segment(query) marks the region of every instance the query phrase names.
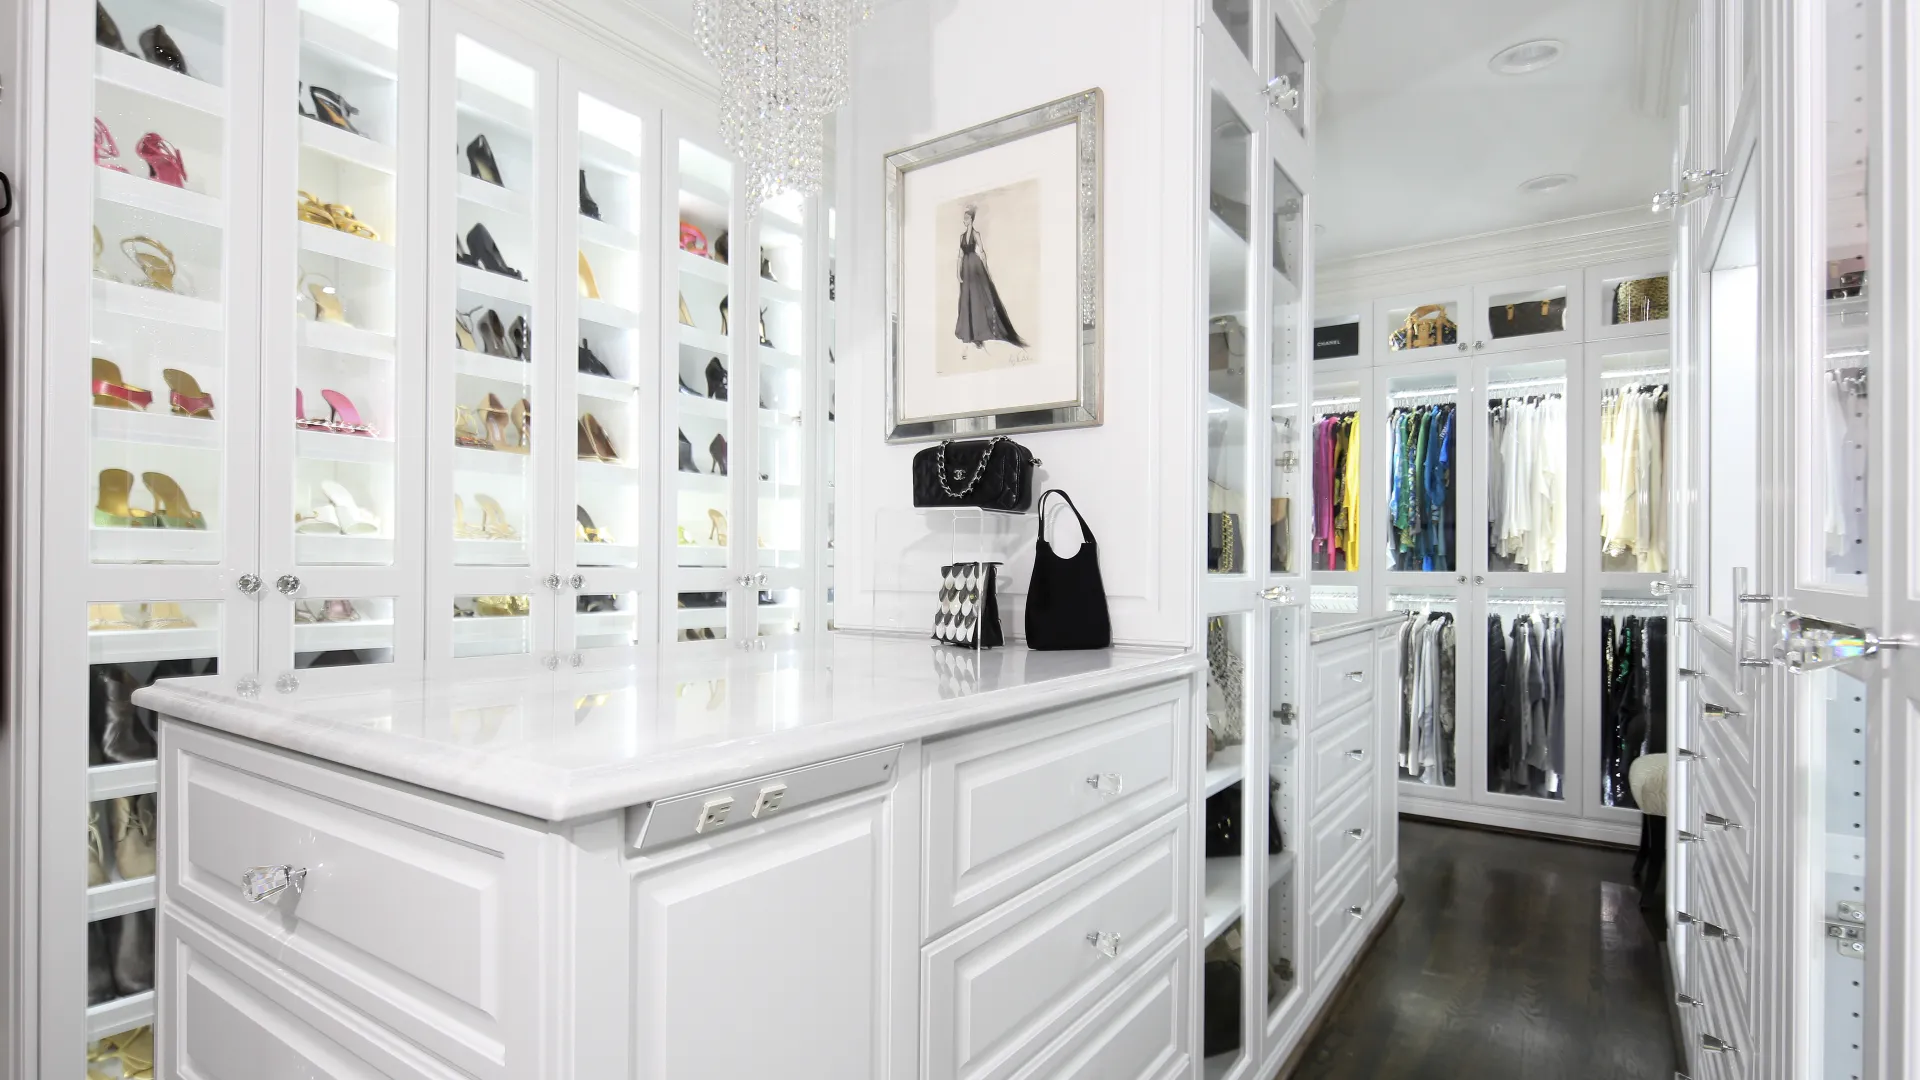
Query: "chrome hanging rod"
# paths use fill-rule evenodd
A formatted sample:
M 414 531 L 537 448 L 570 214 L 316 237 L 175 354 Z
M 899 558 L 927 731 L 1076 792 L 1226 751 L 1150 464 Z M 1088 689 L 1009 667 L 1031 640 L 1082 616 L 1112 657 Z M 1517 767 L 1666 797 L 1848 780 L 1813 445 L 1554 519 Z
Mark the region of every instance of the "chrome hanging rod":
M 1549 606 L 1564 607 L 1566 603 L 1565 598 L 1557 597 L 1512 598 L 1489 597 L 1484 600 L 1488 605 L 1511 606 L 1526 606 L 1530 607 Z
M 1631 379 L 1669 376 L 1671 372 L 1669 367 L 1650 367 L 1648 368 L 1603 372 L 1601 376 L 1602 380 L 1621 379 Z
M 1439 604 L 1451 606 L 1457 604 L 1457 598 L 1448 596 L 1413 594 L 1392 594 L 1389 601 L 1393 604 L 1409 603 L 1418 604 Z
M 1599 604 L 1604 608 L 1622 608 L 1642 610 L 1657 610 L 1664 613 L 1668 610 L 1668 604 L 1663 601 L 1602 597 Z
M 1443 388 L 1427 390 L 1393 392 L 1388 395 L 1391 400 L 1407 400 L 1423 398 L 1456 398 L 1460 391 L 1456 388 Z
M 1866 347 L 1856 347 L 1854 348 L 1845 348 L 1826 353 L 1823 359 L 1830 360 L 1865 358 L 1871 356 L 1871 350 Z
M 1490 384 L 1487 388 L 1489 392 L 1518 389 L 1555 386 L 1564 387 L 1568 379 L 1564 376 L 1557 376 Z
M 1357 405 L 1362 403 L 1363 398 L 1356 397 L 1342 397 L 1314 400 L 1311 404 L 1314 409 L 1337 407 L 1348 405 Z

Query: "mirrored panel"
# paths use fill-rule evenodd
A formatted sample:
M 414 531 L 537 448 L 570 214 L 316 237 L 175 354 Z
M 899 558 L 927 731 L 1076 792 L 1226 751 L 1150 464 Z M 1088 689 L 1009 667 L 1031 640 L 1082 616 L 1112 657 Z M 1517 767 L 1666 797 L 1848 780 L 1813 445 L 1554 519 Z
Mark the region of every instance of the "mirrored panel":
M 1255 181 L 1251 158 L 1253 143 L 1251 129 L 1221 94 L 1211 96 L 1210 202 L 1207 242 L 1210 317 L 1207 356 L 1207 467 L 1209 480 L 1206 523 L 1208 570 L 1214 573 L 1248 573 L 1252 568 L 1252 556 L 1258 545 L 1248 544 L 1251 431 L 1248 418 L 1251 376 L 1247 356 L 1251 319 L 1250 297 L 1253 267 L 1251 201 Z
M 574 641 L 577 648 L 583 650 L 624 647 L 638 644 L 640 640 L 639 597 L 638 593 L 602 593 L 582 592 L 573 596 Z
M 637 397 L 641 369 L 640 326 L 646 283 L 640 247 L 640 149 L 644 132 L 640 119 L 587 94 L 578 96 L 576 227 L 577 235 L 575 353 L 575 565 L 637 567 L 641 516 L 639 475 L 642 423 Z
M 677 618 L 677 641 L 720 640 L 727 638 L 726 592 L 721 591 L 681 592 L 676 596 Z
M 392 663 L 395 628 L 394 597 L 357 598 L 303 598 L 293 602 L 291 613 L 293 621 L 294 667 L 298 669 Z
M 469 657 L 528 654 L 532 640 L 531 597 L 523 594 L 456 595 L 453 604 L 453 656 Z

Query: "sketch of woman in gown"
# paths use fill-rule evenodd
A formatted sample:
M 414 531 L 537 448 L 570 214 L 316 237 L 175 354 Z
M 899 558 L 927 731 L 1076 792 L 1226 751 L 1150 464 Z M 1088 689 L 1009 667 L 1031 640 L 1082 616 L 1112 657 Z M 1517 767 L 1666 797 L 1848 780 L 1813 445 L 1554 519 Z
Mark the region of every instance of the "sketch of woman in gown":
M 957 269 L 959 284 L 958 314 L 955 334 L 959 341 L 980 347 L 989 341 L 999 340 L 1024 349 L 1026 344 L 1013 327 L 986 265 L 983 246 L 974 224 L 977 207 L 969 206 L 964 211 Z

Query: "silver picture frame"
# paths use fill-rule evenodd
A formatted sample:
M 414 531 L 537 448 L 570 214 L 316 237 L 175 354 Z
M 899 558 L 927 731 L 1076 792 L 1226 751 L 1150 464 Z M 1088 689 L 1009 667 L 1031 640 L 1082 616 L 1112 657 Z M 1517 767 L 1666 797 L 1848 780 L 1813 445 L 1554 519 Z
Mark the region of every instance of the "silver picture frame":
M 886 442 L 897 443 L 1096 426 L 1102 422 L 1101 241 L 1100 125 L 1103 93 L 1094 88 L 884 155 L 887 339 Z M 936 266 L 907 267 L 902 252 L 907 177 L 914 172 L 1071 124 L 1074 128 L 1074 220 L 1076 288 L 1075 391 L 1070 399 L 1032 402 L 1016 408 L 937 415 L 904 415 L 903 394 L 912 375 L 906 362 L 907 332 L 902 309 L 909 273 L 936 273 Z

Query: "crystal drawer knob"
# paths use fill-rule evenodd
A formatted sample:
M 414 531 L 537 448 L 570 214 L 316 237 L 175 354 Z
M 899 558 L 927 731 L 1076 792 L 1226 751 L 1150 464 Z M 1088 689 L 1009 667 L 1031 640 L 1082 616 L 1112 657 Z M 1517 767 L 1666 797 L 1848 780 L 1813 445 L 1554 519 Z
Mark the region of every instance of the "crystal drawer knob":
M 1105 956 L 1111 958 L 1118 958 L 1122 939 L 1119 933 L 1104 933 L 1096 931 L 1086 934 L 1087 942 Z
M 301 892 L 308 872 L 306 868 L 295 868 L 285 864 L 249 867 L 241 876 L 244 899 L 250 903 L 258 903 L 290 888 L 297 893 Z
M 1356 761 L 1364 761 L 1366 754 L 1366 749 L 1351 749 L 1345 752 L 1345 756 Z
M 240 576 L 235 583 L 237 589 L 245 595 L 250 596 L 256 595 L 264 585 L 262 579 L 256 574 L 248 573 Z
M 1351 918 L 1358 919 L 1364 916 L 1365 911 L 1363 906 L 1355 905 L 1347 908 L 1345 914 Z
M 1117 796 L 1121 794 L 1123 789 L 1122 775 L 1115 773 L 1101 773 L 1088 776 L 1086 780 L 1087 785 L 1102 795 Z
M 1712 1034 L 1702 1034 L 1701 1043 L 1703 1049 L 1709 1052 L 1722 1054 L 1737 1052 L 1737 1047 Z
M 570 587 L 576 590 L 583 588 L 584 584 L 584 576 L 578 573 L 573 573 L 568 580 Z
M 551 591 L 557 592 L 561 589 L 564 582 L 560 575 L 556 573 L 552 573 L 543 578 L 543 584 Z
M 1737 822 L 1712 812 L 1705 812 L 1702 816 L 1703 825 L 1707 827 L 1715 827 L 1725 830 L 1740 830 L 1744 827 Z
M 1353 828 L 1348 830 L 1346 834 L 1349 839 L 1356 840 L 1364 840 L 1367 831 L 1363 828 Z
M 283 595 L 291 596 L 301 588 L 301 580 L 298 576 L 291 574 L 283 574 L 275 581 L 275 589 Z
M 1344 678 L 1355 683 L 1359 683 L 1363 680 L 1364 674 L 1363 670 L 1348 671 L 1344 674 Z

